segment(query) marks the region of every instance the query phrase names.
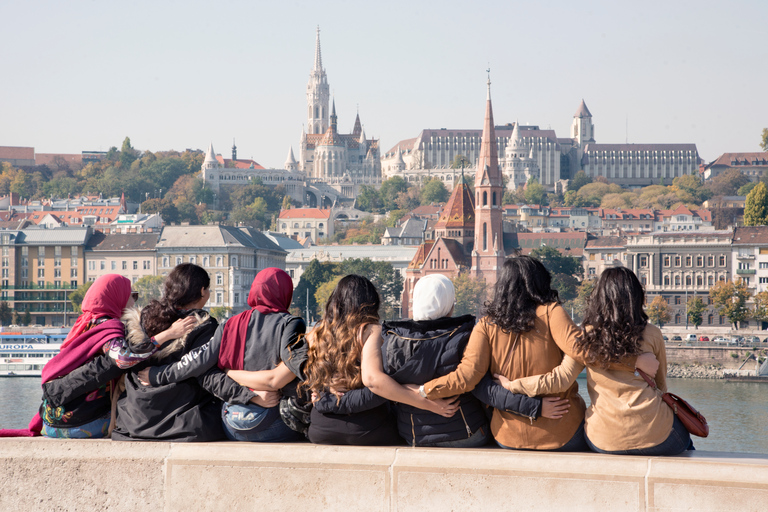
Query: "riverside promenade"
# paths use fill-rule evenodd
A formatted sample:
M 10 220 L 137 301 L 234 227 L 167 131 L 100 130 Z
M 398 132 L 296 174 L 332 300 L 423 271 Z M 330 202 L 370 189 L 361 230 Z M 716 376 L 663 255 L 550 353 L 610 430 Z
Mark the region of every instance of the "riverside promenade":
M 38 438 L 0 439 L 0 510 L 27 511 L 53 510 L 164 511 L 322 511 L 326 510 L 375 511 L 445 511 L 449 510 L 524 511 L 572 510 L 597 511 L 764 511 L 768 503 L 768 455 L 694 451 L 679 457 L 635 457 L 582 453 L 569 454 L 502 450 L 497 448 L 469 449 L 322 446 L 309 444 L 114 442 L 107 440 L 57 440 Z

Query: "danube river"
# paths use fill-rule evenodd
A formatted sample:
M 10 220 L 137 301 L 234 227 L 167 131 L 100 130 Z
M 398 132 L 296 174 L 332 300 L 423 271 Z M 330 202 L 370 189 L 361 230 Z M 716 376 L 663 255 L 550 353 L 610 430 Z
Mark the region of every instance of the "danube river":
M 757 453 L 768 454 L 768 409 L 765 397 L 768 392 L 768 383 L 736 382 L 726 382 L 722 380 L 680 379 L 668 379 L 670 391 L 686 399 L 707 417 L 710 427 L 710 436 L 705 439 L 694 437 L 694 444 L 698 450 Z M 0 379 L 0 428 L 24 428 L 37 410 L 40 402 L 40 378 L 14 377 Z M 586 392 L 586 378 L 582 375 L 579 379 L 580 391 L 589 405 L 589 398 Z

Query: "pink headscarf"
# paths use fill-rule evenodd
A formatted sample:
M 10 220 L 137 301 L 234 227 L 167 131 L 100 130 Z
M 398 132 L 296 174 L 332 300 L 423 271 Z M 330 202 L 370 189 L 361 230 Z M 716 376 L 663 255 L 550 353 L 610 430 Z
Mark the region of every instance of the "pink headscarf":
M 109 274 L 98 278 L 88 290 L 82 304 L 82 312 L 62 345 L 60 352 L 45 365 L 42 371 L 42 384 L 65 375 L 89 361 L 101 352 L 105 343 L 112 339 L 124 336 L 124 327 L 120 318 L 131 294 L 131 281 L 124 277 L 116 274 Z M 40 435 L 43 421 L 37 413 L 31 421 L 27 429 L 12 429 L 0 430 L 0 437 L 26 437 Z M 86 331 L 90 321 L 105 317 L 111 318 Z
M 264 314 L 287 312 L 292 300 L 293 284 L 289 275 L 283 270 L 276 268 L 266 268 L 257 274 L 251 286 L 247 302 L 252 309 L 241 313 L 229 319 L 224 326 L 219 354 L 218 366 L 223 369 L 234 369 L 238 370 L 243 368 L 245 344 L 248 337 L 247 328 L 254 309 Z

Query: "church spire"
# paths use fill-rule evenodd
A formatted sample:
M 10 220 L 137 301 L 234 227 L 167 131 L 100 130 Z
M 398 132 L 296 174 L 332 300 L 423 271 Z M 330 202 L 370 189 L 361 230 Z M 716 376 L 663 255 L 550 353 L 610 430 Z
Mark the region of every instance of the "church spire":
M 337 118 L 335 106 L 335 99 L 334 97 L 332 104 L 332 109 L 330 117 L 330 122 L 332 130 L 335 132 L 337 131 Z
M 487 93 L 486 108 L 484 124 L 482 135 L 480 153 L 477 166 L 475 184 L 496 185 L 501 186 L 502 182 L 498 164 L 498 146 L 495 132 L 490 91 L 491 80 L 489 75 L 487 83 Z
M 318 71 L 322 71 L 322 58 L 321 54 L 320 33 L 320 29 L 318 24 L 316 31 L 316 45 L 314 65 L 314 70 Z

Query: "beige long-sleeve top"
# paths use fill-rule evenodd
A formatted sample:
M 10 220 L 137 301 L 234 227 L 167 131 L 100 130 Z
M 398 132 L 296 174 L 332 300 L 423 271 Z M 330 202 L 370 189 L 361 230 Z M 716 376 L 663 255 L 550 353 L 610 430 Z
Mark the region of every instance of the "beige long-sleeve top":
M 585 430 L 591 442 L 602 450 L 615 451 L 653 447 L 663 442 L 671 432 L 673 420 L 673 412 L 662 400 L 659 393 L 650 388 L 643 378 L 629 372 L 589 367 L 587 371 L 587 383 L 591 404 L 585 415 Z M 585 366 L 566 355 L 561 365 L 547 374 L 519 379 L 510 383 L 510 391 L 533 396 L 555 393 L 568 388 Z M 654 379 L 660 392 L 666 392 L 666 352 L 661 331 L 650 323 L 644 330 L 641 352 L 652 352 L 661 365 Z
M 429 398 L 440 398 L 458 395 L 473 389 L 490 368 L 491 373 L 501 374 L 512 380 L 517 378 L 547 373 L 561 363 L 564 352 L 579 357 L 573 350 L 573 344 L 580 331 L 560 305 L 553 303 L 537 307 L 534 328 L 529 332 L 518 334 L 504 332 L 485 317 L 474 328 L 460 364 L 454 372 L 426 383 L 425 390 Z M 571 406 L 569 412 L 560 420 L 538 418 L 534 423 L 524 417 L 494 409 L 491 425 L 493 436 L 503 445 L 514 448 L 537 449 L 554 449 L 562 446 L 571 439 L 584 417 L 585 403 L 578 393 L 578 385 L 573 381 L 560 396 L 569 400 Z

